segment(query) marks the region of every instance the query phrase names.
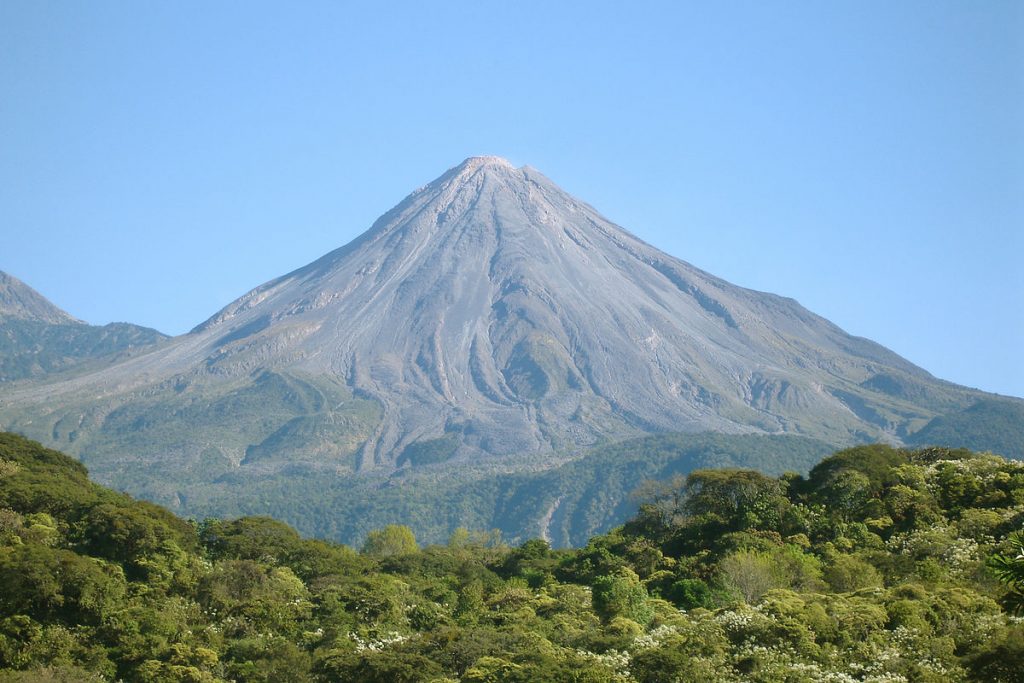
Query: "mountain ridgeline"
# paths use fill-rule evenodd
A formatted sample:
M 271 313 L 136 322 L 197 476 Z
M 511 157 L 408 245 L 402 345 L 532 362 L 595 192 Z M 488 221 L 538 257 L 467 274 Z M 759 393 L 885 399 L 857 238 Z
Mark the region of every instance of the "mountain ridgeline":
M 74 368 L 95 367 L 98 363 L 109 363 L 120 359 L 124 354 L 137 352 L 168 338 L 155 330 L 126 323 L 112 323 L 102 326 L 93 326 L 76 319 L 50 302 L 40 294 L 13 276 L 0 271 L 0 383 L 29 378 L 40 378 L 49 374 Z
M 517 168 L 500 158 L 475 156 L 410 195 L 353 242 L 298 270 L 257 287 L 191 331 L 112 362 L 11 384 L 0 397 L 0 425 L 81 457 L 101 481 L 173 506 L 182 513 L 244 511 L 273 502 L 276 514 L 296 522 L 358 508 L 366 519 L 409 521 L 416 504 L 453 523 L 464 514 L 499 515 L 501 482 L 535 482 L 531 515 L 516 522 L 515 536 L 543 529 L 565 544 L 599 530 L 588 523 L 561 523 L 573 496 L 563 492 L 535 497 L 563 467 L 585 467 L 590 452 L 649 435 L 684 432 L 767 439 L 779 435 L 814 440 L 816 449 L 864 442 L 917 443 L 929 435 L 969 434 L 957 417 L 981 402 L 981 412 L 1019 411 L 1021 403 L 941 381 L 876 343 L 852 336 L 788 298 L 735 286 L 642 242 L 529 167 Z M 759 467 L 769 471 L 809 468 L 803 445 L 788 458 L 772 443 Z M 466 511 L 465 491 L 493 491 L 486 500 Z M 347 530 L 327 532 L 351 541 L 367 524 L 347 522 Z M 324 495 L 294 495 L 306 486 Z M 642 462 L 619 449 L 623 461 Z M 431 522 L 431 534 L 448 531 Z

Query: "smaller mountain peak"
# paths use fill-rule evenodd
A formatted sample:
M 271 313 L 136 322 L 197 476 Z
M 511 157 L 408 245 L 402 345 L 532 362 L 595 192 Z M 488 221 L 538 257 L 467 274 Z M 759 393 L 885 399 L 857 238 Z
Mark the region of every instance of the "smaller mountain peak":
M 53 304 L 40 294 L 17 278 L 0 270 L 0 317 L 6 317 L 39 321 L 56 324 L 79 323 L 82 322 Z

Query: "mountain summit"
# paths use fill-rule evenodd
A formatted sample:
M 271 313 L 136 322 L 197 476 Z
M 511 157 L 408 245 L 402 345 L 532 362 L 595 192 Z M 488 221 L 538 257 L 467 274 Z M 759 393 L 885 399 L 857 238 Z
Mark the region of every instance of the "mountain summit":
M 935 382 L 927 373 L 872 342 L 853 337 L 789 299 L 739 288 L 653 248 L 607 220 L 532 168 L 517 168 L 500 157 L 472 157 L 406 198 L 354 242 L 299 270 L 251 291 L 195 330 L 204 338 L 200 359 L 210 368 L 249 372 L 253 358 L 338 377 L 382 407 L 381 427 L 364 447 L 361 468 L 390 464 L 411 442 L 456 433 L 461 444 L 487 453 L 507 455 L 580 445 L 642 432 L 670 430 L 801 432 L 844 443 L 866 438 L 897 440 L 930 411 L 907 404 L 888 387 L 915 388 L 924 397 Z
M 878 344 L 849 334 L 790 299 L 737 287 L 640 241 L 530 167 L 518 168 L 498 157 L 471 157 L 407 197 L 353 242 L 249 292 L 193 330 L 147 353 L 70 380 L 20 387 L 0 400 L 0 423 L 81 455 L 101 478 L 144 492 L 164 478 L 199 481 L 306 467 L 328 468 L 338 475 L 385 473 L 411 465 L 499 463 L 502 468 L 545 467 L 545 454 L 666 430 L 803 434 L 837 445 L 877 439 L 899 443 L 939 414 L 964 408 L 982 394 L 937 379 Z

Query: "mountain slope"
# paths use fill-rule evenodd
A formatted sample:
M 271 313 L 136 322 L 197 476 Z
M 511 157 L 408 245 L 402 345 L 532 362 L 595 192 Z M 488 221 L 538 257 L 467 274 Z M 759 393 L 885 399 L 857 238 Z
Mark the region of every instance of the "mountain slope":
M 556 547 L 582 546 L 593 535 L 621 524 L 637 511 L 638 500 L 631 494 L 648 479 L 667 479 L 696 469 L 730 467 L 757 468 L 773 476 L 788 471 L 804 473 L 834 449 L 809 438 L 786 435 L 669 434 L 637 438 L 590 449 L 571 459 L 542 470 L 499 472 L 463 466 L 459 469 L 405 468 L 382 480 L 369 477 L 343 481 L 326 478 L 317 470 L 293 468 L 287 476 L 266 477 L 255 481 L 228 473 L 212 483 L 190 486 L 187 508 L 195 518 L 267 514 L 290 524 L 305 534 L 359 545 L 369 531 L 398 521 L 411 527 L 420 541 L 443 544 L 455 527 L 500 531 L 504 540 L 514 543 L 541 537 Z M 139 492 L 148 499 L 174 500 L 155 487 Z
M 562 455 L 600 443 L 665 431 L 800 434 L 838 445 L 874 440 L 899 443 L 938 415 L 964 409 L 984 394 L 941 381 L 877 344 L 850 335 L 789 299 L 732 285 L 640 241 L 530 168 L 516 168 L 498 157 L 476 157 L 464 162 L 407 197 L 353 242 L 236 300 L 189 333 L 122 362 L 71 378 L 19 386 L 0 398 L 0 425 L 78 454 L 102 480 L 137 492 L 160 486 L 165 500 L 188 507 L 189 487 L 221 476 L 253 481 L 301 469 L 335 477 L 385 478 L 397 469 L 429 467 L 459 478 L 471 466 L 500 471 L 547 469 Z
M 939 445 L 992 452 L 1018 459 L 1024 459 L 1024 402 L 1001 399 L 983 399 L 963 410 L 936 417 L 908 439 L 908 444 L 920 446 Z
M 53 324 L 82 323 L 56 306 L 36 291 L 8 273 L 0 271 L 0 317 L 27 320 L 31 320 Z
M 244 371 L 256 351 L 261 363 L 284 330 L 303 339 L 287 345 L 297 366 L 342 377 L 383 406 L 384 425 L 363 451 L 362 468 L 389 463 L 410 441 L 457 431 L 463 443 L 494 455 L 543 450 L 665 429 L 806 433 L 840 443 L 866 438 L 898 438 L 936 409 L 962 403 L 962 394 L 954 387 L 941 387 L 925 372 L 871 342 L 852 337 L 788 299 L 735 287 L 654 249 L 613 225 L 530 169 L 516 169 L 496 158 L 471 159 L 404 201 L 355 242 L 302 269 L 250 292 L 195 330 L 215 341 L 201 349 L 208 362 L 229 372 Z M 874 387 L 887 382 L 923 388 L 913 404 Z
M 93 326 L 76 319 L 50 302 L 40 294 L 13 276 L 0 271 L 0 382 L 29 378 L 36 378 L 101 358 L 109 362 L 111 355 L 146 347 L 168 338 L 155 330 L 126 323 L 112 323 L 102 326 Z

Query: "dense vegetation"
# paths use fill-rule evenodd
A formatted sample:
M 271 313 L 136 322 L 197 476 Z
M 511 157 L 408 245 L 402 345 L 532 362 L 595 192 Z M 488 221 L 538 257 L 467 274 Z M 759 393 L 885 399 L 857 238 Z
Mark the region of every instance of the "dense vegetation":
M 577 550 L 553 550 L 541 539 L 506 548 L 495 533 L 455 532 L 446 544 L 420 548 L 410 529 L 392 524 L 369 534 L 361 551 L 303 537 L 269 517 L 189 523 L 164 510 L 92 484 L 78 462 L 12 434 L 0 437 L 0 681 L 442 681 L 767 681 L 1024 681 L 1024 621 L 1013 613 L 1024 606 L 1021 527 L 1024 523 L 1024 465 L 990 455 L 948 449 L 898 450 L 884 446 L 864 446 L 833 454 L 803 477 L 791 473 L 775 478 L 744 469 L 700 470 L 646 484 L 640 494 L 644 502 L 633 520 Z

